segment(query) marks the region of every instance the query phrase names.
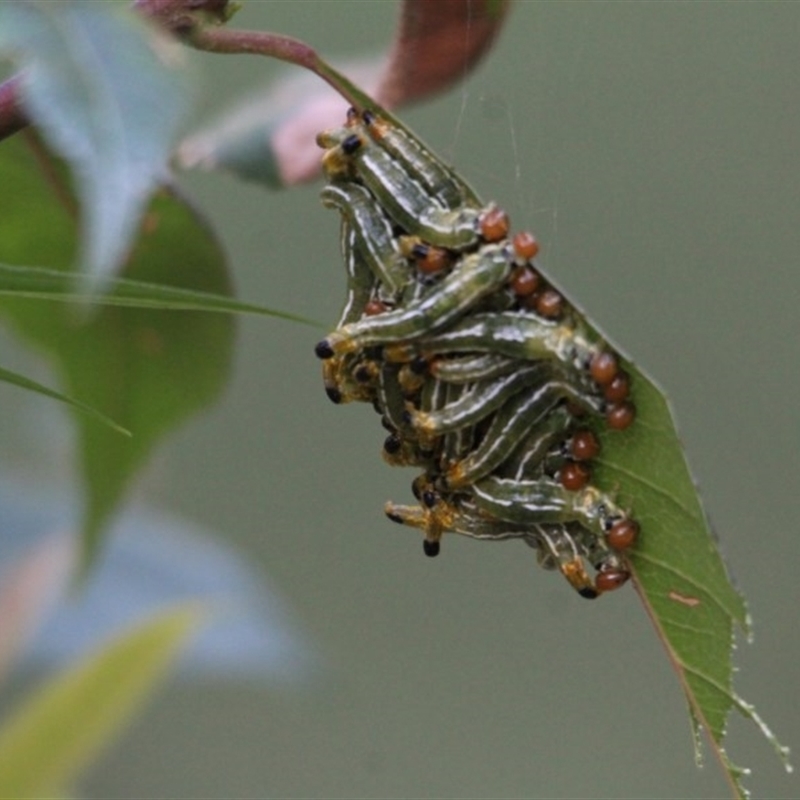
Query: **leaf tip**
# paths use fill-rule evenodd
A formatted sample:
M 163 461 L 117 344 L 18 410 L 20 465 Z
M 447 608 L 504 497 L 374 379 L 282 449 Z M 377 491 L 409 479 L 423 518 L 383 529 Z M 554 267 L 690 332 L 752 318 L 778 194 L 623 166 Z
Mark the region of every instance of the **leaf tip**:
M 742 716 L 754 723 L 771 746 L 772 746 L 782 763 L 786 772 L 790 774 L 794 772 L 794 768 L 791 762 L 791 752 L 789 747 L 782 744 L 780 741 L 756 710 L 754 705 L 746 701 L 738 695 L 734 693 L 732 696 L 737 709 Z

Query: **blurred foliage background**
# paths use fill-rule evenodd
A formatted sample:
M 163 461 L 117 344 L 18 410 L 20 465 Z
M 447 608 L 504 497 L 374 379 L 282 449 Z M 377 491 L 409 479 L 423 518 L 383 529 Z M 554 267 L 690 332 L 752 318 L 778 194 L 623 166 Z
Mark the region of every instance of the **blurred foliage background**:
M 384 520 L 383 501 L 409 499 L 412 474 L 383 466 L 379 453 L 384 433 L 368 408 L 336 408 L 325 398 L 313 349 L 320 332 L 288 322 L 241 318 L 235 377 L 222 402 L 171 437 L 137 486 L 138 499 L 208 528 L 259 566 L 294 633 L 280 665 L 233 676 L 225 664 L 192 680 L 180 674 L 86 778 L 83 787 L 90 797 L 471 797 L 719 797 L 727 791 L 715 764 L 695 771 L 682 692 L 632 590 L 586 603 L 557 577 L 540 571 L 527 548 L 446 539 L 440 559 L 425 559 L 415 535 Z M 544 245 L 544 263 L 554 279 L 671 396 L 693 468 L 728 559 L 755 617 L 755 645 L 739 647 L 737 687 L 790 746 L 800 741 L 795 699 L 798 650 L 793 571 L 800 555 L 795 508 L 798 467 L 798 251 L 797 143 L 800 10 L 795 4 L 518 2 L 493 52 L 461 88 L 401 116 L 486 196 L 505 205 L 517 227 L 531 227 Z M 222 175 L 184 174 L 179 183 L 212 219 L 230 256 L 239 297 L 333 324 L 344 292 L 336 215 L 321 208 L 316 186 L 273 194 Z M 247 2 L 235 24 L 299 36 L 331 59 L 379 51 L 389 42 L 397 11 L 394 2 L 287 2 Z M 59 479 L 69 470 L 69 435 L 59 408 L 3 387 L 3 446 L 17 475 Z M 192 54 L 204 96 L 197 123 L 288 68 L 263 59 Z M 797 787 L 756 731 L 733 719 L 728 750 L 734 759 L 755 769 L 750 785 L 758 797 L 796 797 Z

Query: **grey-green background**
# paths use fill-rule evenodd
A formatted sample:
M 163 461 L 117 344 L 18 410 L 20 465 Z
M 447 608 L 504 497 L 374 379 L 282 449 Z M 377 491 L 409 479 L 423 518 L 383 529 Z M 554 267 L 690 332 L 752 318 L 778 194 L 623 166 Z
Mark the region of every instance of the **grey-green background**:
M 579 598 L 556 576 L 540 571 L 527 547 L 446 539 L 440 559 L 424 559 L 417 535 L 386 522 L 381 509 L 385 499 L 408 500 L 411 474 L 384 466 L 378 454 L 384 434 L 370 408 L 330 405 L 321 389 L 313 329 L 280 322 L 242 319 L 234 381 L 221 403 L 171 439 L 147 474 L 142 492 L 151 500 L 215 528 L 258 562 L 287 598 L 324 659 L 321 680 L 295 691 L 225 684 L 168 687 L 90 776 L 86 790 L 95 797 L 721 797 L 727 790 L 711 757 L 702 771 L 694 766 L 687 714 L 678 682 L 632 590 L 589 603 Z M 739 646 L 737 686 L 788 744 L 800 745 L 798 645 L 798 465 L 800 189 L 798 185 L 800 5 L 796 3 L 518 3 L 494 51 L 465 85 L 403 117 L 487 197 L 505 204 L 517 226 L 531 227 L 544 244 L 544 262 L 554 278 L 670 394 L 693 470 L 755 621 L 755 644 Z M 338 219 L 319 205 L 316 186 L 275 195 L 227 177 L 192 175 L 181 181 L 215 221 L 232 260 L 240 297 L 333 322 L 345 287 L 337 246 Z M 389 39 L 398 8 L 394 2 L 250 1 L 235 24 L 296 34 L 332 57 L 379 51 Z M 798 797 L 798 787 L 753 728 L 733 719 L 728 745 L 733 758 L 756 769 L 750 783 L 757 797 Z M 197 56 L 210 110 L 283 69 L 258 58 Z

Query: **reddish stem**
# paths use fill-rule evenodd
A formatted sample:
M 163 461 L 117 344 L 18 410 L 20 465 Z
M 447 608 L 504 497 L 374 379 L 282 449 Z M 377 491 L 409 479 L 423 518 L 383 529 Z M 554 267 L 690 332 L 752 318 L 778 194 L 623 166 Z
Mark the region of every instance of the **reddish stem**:
M 21 107 L 19 87 L 21 80 L 20 76 L 16 75 L 2 83 L 0 87 L 0 141 L 24 129 L 30 123 Z
M 369 99 L 347 79 L 322 60 L 313 48 L 301 41 L 284 35 L 267 32 L 240 30 L 206 26 L 197 26 L 186 34 L 187 43 L 200 50 L 211 52 L 234 54 L 255 54 L 277 59 L 308 69 L 326 82 L 354 106 L 361 107 L 369 103 Z
M 74 195 L 63 173 L 58 170 L 56 162 L 39 135 L 35 127 L 31 126 L 23 132 L 23 139 L 33 156 L 44 179 L 52 188 L 54 196 L 62 206 L 67 215 L 73 222 L 79 220 L 79 207 Z

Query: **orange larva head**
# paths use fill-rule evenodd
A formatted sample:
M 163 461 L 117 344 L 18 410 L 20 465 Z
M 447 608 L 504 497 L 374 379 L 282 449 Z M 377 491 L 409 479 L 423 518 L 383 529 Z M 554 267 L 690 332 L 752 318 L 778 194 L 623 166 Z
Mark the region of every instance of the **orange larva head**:
M 628 549 L 634 545 L 639 535 L 639 525 L 634 519 L 623 519 L 615 522 L 607 533 L 606 538 L 608 545 L 615 550 L 624 550 Z
M 443 248 L 438 247 L 419 242 L 415 244 L 411 250 L 411 255 L 414 259 L 418 270 L 424 274 L 436 274 L 446 269 L 450 264 L 451 259 L 448 251 Z
M 591 478 L 591 468 L 584 463 L 578 462 L 566 462 L 559 471 L 558 475 L 558 479 L 562 486 L 569 491 L 577 491 L 585 487 L 589 482 Z
M 377 139 L 383 137 L 389 129 L 387 122 L 370 110 L 365 110 L 360 116 L 360 118 L 369 129 L 372 136 Z M 350 112 L 354 112 L 353 124 L 358 124 L 359 120 L 359 114 L 352 108 Z M 348 111 L 348 124 L 351 120 L 351 115 Z
M 601 386 L 605 386 L 611 382 L 617 374 L 619 370 L 618 360 L 614 354 L 606 351 L 602 351 L 595 354 L 591 360 L 589 369 L 591 376 L 596 383 Z
M 539 273 L 535 270 L 528 266 L 519 266 L 512 273 L 509 280 L 509 286 L 516 296 L 521 297 L 526 297 L 534 293 L 540 285 L 541 281 Z
M 600 451 L 600 444 L 595 434 L 591 431 L 587 429 L 582 429 L 575 432 L 569 444 L 569 451 L 572 457 L 579 461 L 589 461 L 596 457 Z
M 371 299 L 366 303 L 363 313 L 367 316 L 374 316 L 385 312 L 388 308 L 385 303 L 378 299 Z
M 535 300 L 535 309 L 538 314 L 548 319 L 557 319 L 563 314 L 565 301 L 562 295 L 555 289 L 549 288 L 538 294 Z
M 520 262 L 532 260 L 537 254 L 539 250 L 539 245 L 534 236 L 529 232 L 519 232 L 513 238 L 512 243 L 515 255 Z
M 630 577 L 630 573 L 622 569 L 609 569 L 598 572 L 595 578 L 595 586 L 598 592 L 602 593 L 618 589 L 628 581 Z
M 630 392 L 630 378 L 627 372 L 620 370 L 610 382 L 603 387 L 603 394 L 606 399 L 611 402 L 620 402 L 626 399 Z
M 634 422 L 636 414 L 635 406 L 630 402 L 625 401 L 613 404 L 606 410 L 606 421 L 609 428 L 616 430 L 623 430 L 627 428 Z
M 510 223 L 507 213 L 494 205 L 482 214 L 479 220 L 479 227 L 480 233 L 483 239 L 488 242 L 498 242 L 505 238 L 508 234 Z

